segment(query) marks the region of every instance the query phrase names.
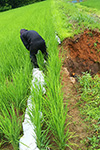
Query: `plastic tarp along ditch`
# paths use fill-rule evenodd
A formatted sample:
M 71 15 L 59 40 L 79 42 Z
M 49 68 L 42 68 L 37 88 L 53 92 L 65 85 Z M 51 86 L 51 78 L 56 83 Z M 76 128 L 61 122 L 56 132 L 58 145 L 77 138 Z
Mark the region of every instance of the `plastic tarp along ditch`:
M 25 113 L 25 118 L 23 124 L 22 123 L 23 129 L 23 135 L 20 140 L 19 143 L 19 150 L 39 150 L 36 144 L 36 136 L 34 131 L 34 127 L 35 128 L 31 122 L 30 118 L 28 114 L 28 110 L 32 108 L 31 97 L 30 95 L 27 101 L 27 107 Z M 45 83 L 44 79 L 44 75 L 42 71 L 39 70 L 39 68 L 33 68 L 33 74 L 32 85 L 34 88 L 38 88 L 36 89 L 37 91 L 37 93 L 40 88 L 41 88 L 44 94 L 45 94 L 46 91 L 44 87 Z M 32 86 L 31 89 L 32 91 Z M 35 86 L 36 85 L 38 86 Z
M 19 143 L 19 150 L 39 150 L 36 144 L 36 136 L 34 131 L 34 127 L 35 128 L 31 122 L 30 118 L 28 114 L 28 109 L 30 109 L 31 111 L 32 105 L 31 100 L 31 96 L 30 96 L 27 101 L 27 106 L 25 114 L 25 118 L 23 124 L 22 123 L 23 129 L 23 135 L 20 140 Z M 44 95 L 46 92 L 46 91 L 44 87 L 45 83 L 44 79 L 44 75 L 42 71 L 39 70 L 39 68 L 33 68 L 33 74 L 32 85 L 31 90 L 32 92 L 32 87 L 34 87 L 38 93 L 38 90 L 41 88 Z M 58 36 L 56 32 L 55 34 L 55 38 L 56 38 L 58 43 L 61 44 L 60 38 Z M 41 112 L 40 112 L 41 114 L 43 113 Z

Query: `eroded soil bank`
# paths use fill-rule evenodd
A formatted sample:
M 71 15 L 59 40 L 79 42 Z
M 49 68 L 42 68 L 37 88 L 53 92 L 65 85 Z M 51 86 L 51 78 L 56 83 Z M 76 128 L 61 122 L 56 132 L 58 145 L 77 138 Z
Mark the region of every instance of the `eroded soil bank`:
M 69 117 L 70 123 L 69 127 L 69 131 L 74 133 L 74 137 L 75 135 L 76 137 L 71 138 L 70 142 L 75 144 L 77 145 L 71 146 L 73 150 L 85 150 L 89 149 L 89 146 L 87 137 L 91 136 L 93 134 L 89 122 L 84 122 L 84 120 L 82 118 L 77 104 L 78 104 L 80 97 L 78 91 L 79 83 L 74 80 L 71 80 L 71 78 L 77 76 L 81 76 L 82 74 L 82 72 L 86 72 L 86 71 L 91 73 L 91 75 L 98 74 L 100 73 L 100 33 L 97 31 L 87 30 L 87 28 L 84 32 L 69 39 L 65 39 L 60 46 L 60 56 L 62 57 L 63 63 L 61 71 L 61 74 L 63 74 L 63 77 L 62 84 L 64 84 L 63 90 L 64 94 L 64 103 L 67 103 L 68 101 L 68 112 L 67 121 Z
M 96 74 L 100 72 L 100 33 L 97 31 L 85 30 L 84 32 L 79 35 L 76 36 L 72 39 L 66 39 L 62 42 L 62 46 L 64 53 L 63 57 L 65 58 L 63 63 L 63 67 L 67 67 L 68 71 L 70 72 L 70 76 L 73 76 L 73 72 L 74 73 L 77 75 L 81 75 L 83 71 L 84 72 L 88 71 L 89 72 L 93 75 L 94 74 Z

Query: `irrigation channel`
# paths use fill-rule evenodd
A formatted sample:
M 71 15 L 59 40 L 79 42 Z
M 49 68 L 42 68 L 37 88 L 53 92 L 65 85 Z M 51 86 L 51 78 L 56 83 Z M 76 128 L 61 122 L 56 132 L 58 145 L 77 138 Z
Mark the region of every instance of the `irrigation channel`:
M 35 128 L 31 122 L 30 117 L 28 111 L 32 109 L 32 99 L 30 95 L 27 101 L 27 106 L 25 114 L 25 118 L 22 127 L 23 125 L 23 135 L 20 140 L 19 145 L 19 149 L 22 150 L 39 150 L 36 144 L 36 136 L 34 131 L 34 127 Z M 31 92 L 32 90 L 32 88 L 35 88 L 38 95 L 38 92 L 41 87 L 44 95 L 46 91 L 44 87 L 45 83 L 44 80 L 44 76 L 43 72 L 38 69 L 40 68 L 33 68 L 33 76 L 32 85 L 33 87 L 31 87 Z M 41 117 L 41 113 L 40 111 L 40 115 Z
M 34 130 L 35 128 L 32 123 L 29 115 L 29 110 L 33 109 L 32 108 L 32 96 L 30 95 L 27 101 L 27 106 L 25 114 L 25 118 L 23 124 L 22 123 L 23 129 L 23 135 L 20 140 L 19 143 L 19 150 L 39 150 L 36 144 L 36 135 Z M 32 88 L 35 88 L 38 95 L 39 90 L 42 89 L 42 93 L 45 94 L 46 92 L 45 88 L 44 87 L 45 83 L 44 79 L 44 75 L 42 71 L 39 70 L 39 68 L 33 68 L 33 75 L 31 91 L 32 91 Z M 60 45 L 61 43 L 60 38 L 58 36 L 56 32 L 55 33 L 55 37 L 57 40 Z M 42 112 L 40 112 L 40 117 L 42 116 Z

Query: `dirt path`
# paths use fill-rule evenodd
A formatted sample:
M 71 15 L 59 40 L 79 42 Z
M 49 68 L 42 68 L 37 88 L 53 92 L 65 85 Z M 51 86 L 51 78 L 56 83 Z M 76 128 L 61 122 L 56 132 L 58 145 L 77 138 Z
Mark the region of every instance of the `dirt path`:
M 78 150 L 80 148 L 81 150 L 85 150 L 87 149 L 86 146 L 83 141 L 88 135 L 89 137 L 88 131 L 87 133 L 88 127 L 87 129 L 87 124 L 85 124 L 81 118 L 80 112 L 77 104 L 79 100 L 80 97 L 78 95 L 76 85 L 78 83 L 73 83 L 68 74 L 67 68 L 63 67 L 62 68 L 63 78 L 62 82 L 64 85 L 63 89 L 64 93 L 64 102 L 67 103 L 68 101 L 68 119 L 69 119 L 71 124 L 69 126 L 69 131 L 72 132 L 75 137 L 74 137 L 69 141 L 74 144 L 76 145 L 70 147 L 74 148 L 72 149 L 74 150 Z

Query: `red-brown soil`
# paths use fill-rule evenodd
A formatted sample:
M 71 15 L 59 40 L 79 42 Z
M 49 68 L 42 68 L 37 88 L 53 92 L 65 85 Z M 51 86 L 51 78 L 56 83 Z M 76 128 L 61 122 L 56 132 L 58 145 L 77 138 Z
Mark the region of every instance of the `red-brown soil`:
M 78 94 L 78 86 L 79 88 L 78 82 L 74 82 L 75 78 L 71 78 L 74 77 L 76 77 L 82 75 L 82 72 L 86 72 L 87 71 L 91 73 L 92 75 L 96 74 L 100 72 L 100 51 L 99 53 L 100 47 L 100 33 L 97 31 L 85 30 L 82 34 L 75 36 L 74 37 L 69 39 L 65 39 L 60 46 L 60 56 L 62 57 L 63 63 L 61 71 L 61 74 L 63 74 L 63 77 L 62 84 L 64 84 L 63 90 L 64 92 L 64 102 L 68 103 L 68 114 L 67 121 L 69 117 L 71 124 L 70 123 L 69 128 L 70 132 L 73 132 L 76 137 L 71 138 L 70 142 L 75 144 L 78 146 L 71 146 L 73 150 L 77 150 L 79 149 L 83 150 L 87 150 L 88 148 L 85 141 L 84 140 L 88 141 L 87 137 L 91 136 L 92 132 L 90 127 L 90 123 L 87 122 L 87 123 L 82 120 L 80 112 L 77 104 L 78 104 L 80 97 Z
M 100 72 L 100 33 L 97 31 L 85 30 L 83 34 L 82 32 L 81 34 L 76 36 L 72 39 L 65 39 L 62 43 L 62 48 L 63 46 L 65 56 L 63 55 L 65 59 L 64 58 L 63 66 L 67 68 L 70 73 L 70 76 L 72 76 L 74 72 L 77 75 L 82 74 L 82 72 L 86 72 L 87 71 L 91 73 L 92 75 L 97 73 Z

